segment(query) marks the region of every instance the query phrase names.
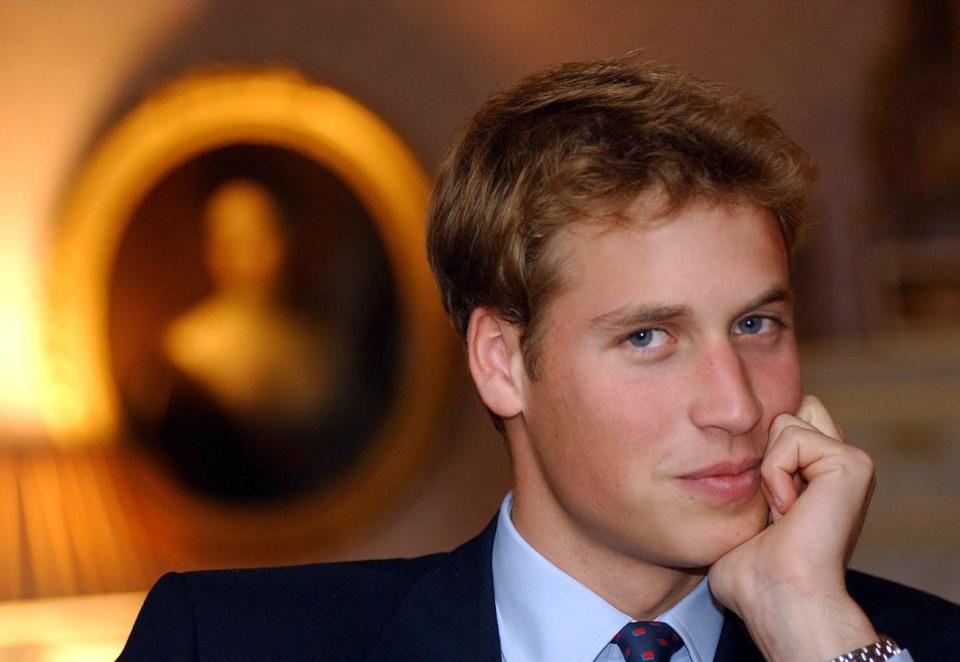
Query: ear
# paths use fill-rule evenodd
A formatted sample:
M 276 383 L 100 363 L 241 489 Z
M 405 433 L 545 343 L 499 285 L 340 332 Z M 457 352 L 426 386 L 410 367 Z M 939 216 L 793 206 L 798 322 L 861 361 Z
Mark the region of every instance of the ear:
M 488 308 L 478 307 L 473 310 L 469 322 L 466 336 L 469 367 L 474 381 L 483 402 L 494 413 L 505 420 L 514 417 L 523 412 L 525 370 L 520 347 L 520 333 L 516 326 L 504 320 Z

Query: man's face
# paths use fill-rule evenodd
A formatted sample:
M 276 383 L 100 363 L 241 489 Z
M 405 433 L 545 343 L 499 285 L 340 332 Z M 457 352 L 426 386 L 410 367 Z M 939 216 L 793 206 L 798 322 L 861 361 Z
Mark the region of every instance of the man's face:
M 778 414 L 797 410 L 802 390 L 796 354 L 786 252 L 775 220 L 769 212 L 750 206 L 720 206 L 699 201 L 662 220 L 648 222 L 643 206 L 635 205 L 630 223 L 600 230 L 583 224 L 561 234 L 555 246 L 564 257 L 564 287 L 548 305 L 537 379 L 523 381 L 523 414 L 512 423 L 519 439 L 512 439 L 516 474 L 515 517 L 522 533 L 527 515 L 550 522 L 551 535 L 578 540 L 633 559 L 666 567 L 704 567 L 764 527 L 768 510 L 759 489 L 757 468 L 765 450 L 770 422 Z

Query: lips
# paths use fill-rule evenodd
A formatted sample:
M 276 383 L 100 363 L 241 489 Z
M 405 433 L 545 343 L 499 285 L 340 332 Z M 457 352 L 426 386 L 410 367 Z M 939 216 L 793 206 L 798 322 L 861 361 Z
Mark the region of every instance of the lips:
M 755 494 L 759 486 L 759 474 L 760 458 L 748 458 L 741 460 L 719 462 L 678 477 L 684 487 L 709 496 L 732 501 L 748 498 Z

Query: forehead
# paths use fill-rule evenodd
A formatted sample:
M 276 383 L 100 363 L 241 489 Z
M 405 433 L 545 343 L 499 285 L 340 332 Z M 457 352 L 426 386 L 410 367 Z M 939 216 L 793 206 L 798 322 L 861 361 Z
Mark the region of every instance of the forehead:
M 747 300 L 772 287 L 787 288 L 789 279 L 787 251 L 776 219 L 770 211 L 749 204 L 696 201 L 668 214 L 658 214 L 655 207 L 641 199 L 616 220 L 589 220 L 573 224 L 558 234 L 554 248 L 559 263 L 563 265 L 559 292 L 552 303 L 558 306 L 568 305 L 603 313 L 598 309 L 632 304 L 702 306 L 736 305 L 740 299 Z

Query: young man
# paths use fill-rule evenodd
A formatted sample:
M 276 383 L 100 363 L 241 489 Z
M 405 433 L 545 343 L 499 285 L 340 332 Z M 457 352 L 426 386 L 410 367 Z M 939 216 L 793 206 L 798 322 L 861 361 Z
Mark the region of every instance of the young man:
M 167 576 L 150 592 L 122 659 L 244 659 L 564 661 L 765 659 L 786 661 L 952 659 L 960 657 L 960 606 L 845 569 L 874 483 L 871 460 L 845 440 L 818 400 L 803 396 L 793 331 L 788 256 L 802 221 L 813 170 L 804 154 L 757 105 L 736 92 L 669 70 L 623 59 L 571 64 L 535 75 L 485 103 L 442 163 L 429 219 L 428 250 L 446 308 L 464 338 L 472 377 L 511 453 L 514 484 L 496 519 L 481 535 L 453 552 L 418 559 Z

